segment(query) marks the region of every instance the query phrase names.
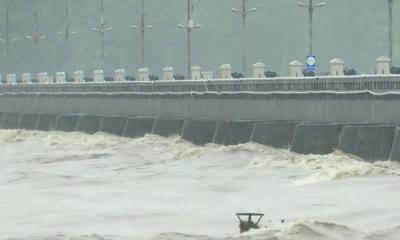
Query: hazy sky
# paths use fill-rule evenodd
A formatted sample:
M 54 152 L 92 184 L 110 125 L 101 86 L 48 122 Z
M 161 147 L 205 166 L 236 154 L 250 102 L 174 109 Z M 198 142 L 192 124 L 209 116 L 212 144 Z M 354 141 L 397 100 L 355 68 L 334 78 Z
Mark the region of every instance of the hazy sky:
M 387 54 L 387 0 L 325 0 L 328 5 L 315 11 L 315 54 L 317 55 L 319 71 L 328 70 L 328 61 L 336 57 L 344 59 L 347 66 L 356 68 L 359 72 L 370 73 L 374 72 L 374 58 Z M 65 0 L 2 0 L 0 4 L 0 37 L 5 39 L 5 10 L 9 7 L 11 36 L 19 39 L 11 44 L 11 68 L 6 70 L 5 44 L 1 43 L 2 56 L 0 69 L 3 74 L 14 71 L 18 73 L 33 71 L 34 44 L 24 37 L 33 32 L 33 14 L 36 9 L 39 14 L 40 32 L 48 36 L 39 43 L 39 57 L 38 70 L 50 72 L 65 71 L 67 64 L 65 54 L 65 42 L 55 33 L 64 29 L 65 9 Z M 297 0 L 248 0 L 248 8 L 257 7 L 257 11 L 248 16 L 248 68 L 252 63 L 264 62 L 269 70 L 277 71 L 280 76 L 287 74 L 288 63 L 296 59 L 304 62 L 307 54 L 307 10 L 296 6 Z M 231 63 L 235 71 L 241 71 L 240 36 L 241 19 L 239 15 L 231 12 L 232 7 L 239 8 L 241 0 L 192 0 L 194 7 L 193 15 L 196 22 L 201 24 L 201 28 L 193 34 L 193 64 L 199 65 L 205 70 L 218 71 L 218 66 L 227 63 Z M 162 67 L 173 66 L 176 72 L 186 74 L 186 32 L 175 27 L 178 23 L 185 24 L 187 0 L 145 0 L 148 15 L 147 22 L 156 27 L 146 35 L 146 62 L 152 74 L 160 75 Z M 111 76 L 114 69 L 125 68 L 129 74 L 135 74 L 140 65 L 140 47 L 138 31 L 133 31 L 129 26 L 140 22 L 140 0 L 105 0 L 105 17 L 108 23 L 113 26 L 113 31 L 106 35 L 106 74 Z M 100 0 L 70 0 L 71 28 L 79 33 L 72 38 L 72 69 L 85 71 L 90 76 L 92 71 L 100 67 L 99 52 L 99 36 L 90 29 L 99 23 Z M 395 52 L 394 63 L 398 62 L 399 48 L 398 19 L 395 15 Z M 395 13 L 400 11 L 397 3 Z

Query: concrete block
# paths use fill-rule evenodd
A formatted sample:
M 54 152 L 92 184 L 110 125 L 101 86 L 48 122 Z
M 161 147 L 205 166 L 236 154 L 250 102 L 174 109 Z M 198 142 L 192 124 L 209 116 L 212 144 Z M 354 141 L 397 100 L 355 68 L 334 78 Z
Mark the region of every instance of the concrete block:
M 391 59 L 385 56 L 382 56 L 376 59 L 376 74 L 379 75 L 391 75 L 390 68 Z
M 392 149 L 396 128 L 395 126 L 387 125 L 377 125 L 373 126 L 344 126 L 340 139 L 339 147 L 343 152 L 357 156 L 365 160 L 373 162 L 379 160 L 388 160 L 390 156 Z
M 77 83 L 83 83 L 86 81 L 84 80 L 85 76 L 84 71 L 77 71 L 75 72 L 74 73 L 74 82 Z
M 119 136 L 123 136 L 123 135 L 128 119 L 127 117 L 109 116 L 111 117 L 103 117 L 103 119 L 100 127 L 100 131 L 103 132 L 113 134 Z
M 224 64 L 219 67 L 221 75 L 221 79 L 232 79 L 232 66 L 229 64 Z
M 291 143 L 293 136 L 295 128 L 298 123 L 282 122 L 259 122 L 255 124 L 255 125 L 251 140 L 253 142 L 266 145 L 277 148 L 283 148 L 288 149 Z
M 60 84 L 64 84 L 66 81 L 66 73 L 64 72 L 57 72 L 56 75 L 56 83 Z
M 296 126 L 291 144 L 291 151 L 302 154 L 328 154 L 333 152 L 335 148 L 337 148 L 339 140 L 339 136 L 343 126 L 342 124 L 334 124 L 324 123 L 322 124 L 299 124 Z
M 35 130 L 38 122 L 39 116 L 39 114 L 33 113 L 28 113 L 24 114 L 21 114 L 19 125 L 18 129 Z
M 166 137 L 176 135 L 181 135 L 184 123 L 184 119 L 156 119 L 153 126 L 152 133 L 157 135 Z
M 15 73 L 9 73 L 11 74 L 7 74 L 6 77 L 6 83 L 9 84 L 16 84 L 17 82 L 17 77 Z
M 253 65 L 253 78 L 259 78 L 257 79 L 265 78 L 265 64 L 260 62 L 261 63 L 257 63 Z
M 49 82 L 49 77 L 47 72 L 40 72 L 42 73 L 38 73 L 38 82 L 41 84 L 48 84 Z
M 94 82 L 104 82 L 104 71 L 102 70 L 96 70 L 93 72 L 93 76 Z
M 174 77 L 174 71 L 173 67 L 166 67 L 164 68 L 163 69 L 163 80 L 172 80 L 174 79 L 173 75 Z
M 48 131 L 55 130 L 58 116 L 54 114 L 40 114 L 39 116 L 38 123 L 36 127 L 36 130 L 43 131 Z
M 4 129 L 18 129 L 19 122 L 20 116 L 20 114 L 18 113 L 3 113 L 2 121 L 1 124 L 1 128 Z
M 214 143 L 228 146 L 229 145 L 235 145 L 250 142 L 251 135 L 255 124 L 254 122 L 244 121 L 239 121 L 235 122 L 231 121 L 226 121 L 222 122 L 218 122 L 213 141 Z
M 137 138 L 145 136 L 146 134 L 150 134 L 152 132 L 153 126 L 155 119 L 153 118 L 130 118 L 128 121 L 124 134 L 124 137 Z
M 191 78 L 189 79 L 194 80 L 200 80 L 202 79 L 201 74 L 201 69 L 202 71 L 201 67 L 197 66 L 193 66 L 190 68 L 191 72 Z
M 182 135 L 182 138 L 186 140 L 190 141 L 197 145 L 205 145 L 208 143 L 212 143 L 216 128 L 217 125 L 217 121 L 197 120 L 186 120 L 184 124 Z
M 139 69 L 138 70 L 138 76 L 137 81 L 149 81 L 149 70 L 146 68 L 141 68 Z
M 31 73 L 23 73 L 21 76 L 22 83 L 25 84 L 31 84 L 32 82 L 32 77 Z
M 117 69 L 116 71 L 115 69 L 114 76 L 114 81 L 121 82 L 122 82 L 126 81 L 125 76 L 126 74 L 124 69 Z
M 72 132 L 76 131 L 76 130 L 80 116 L 74 115 L 59 115 L 57 119 L 56 128 L 57 131 Z
M 290 63 L 289 64 L 289 71 L 290 77 L 298 78 L 303 77 L 302 70 L 303 72 L 303 63 L 302 63 L 299 61 L 296 60 Z
M 338 58 L 336 58 L 330 61 L 330 71 L 332 76 L 344 76 L 344 64 L 345 64 L 343 60 Z
M 79 119 L 76 130 L 77 131 L 86 133 L 91 134 L 97 133 L 100 129 L 100 125 L 103 118 L 102 116 L 81 116 Z

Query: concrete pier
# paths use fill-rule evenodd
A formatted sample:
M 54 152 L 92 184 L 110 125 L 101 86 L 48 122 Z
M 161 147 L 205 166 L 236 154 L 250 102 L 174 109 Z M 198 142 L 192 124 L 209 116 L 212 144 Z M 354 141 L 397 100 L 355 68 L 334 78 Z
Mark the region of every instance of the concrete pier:
M 399 161 L 400 163 L 400 128 L 396 128 L 395 136 L 394 139 L 391 151 L 390 158 L 391 161 Z
M 344 127 L 340 138 L 339 149 L 346 153 L 354 155 L 359 157 L 365 160 L 371 161 L 388 160 L 392 151 L 392 147 L 396 129 L 396 126 L 386 125 L 377 125 L 373 126 L 346 126 Z
M 342 124 L 324 124 L 300 124 L 296 126 L 293 137 L 290 150 L 297 153 L 304 154 L 328 154 L 333 152 L 335 148 L 337 148 L 339 140 L 339 136 L 343 126 Z
M 216 129 L 217 125 L 217 121 L 197 120 L 186 120 L 184 126 L 182 136 L 183 139 L 190 141 L 195 144 L 198 145 L 205 145 L 208 143 L 212 143 Z
M 251 140 L 253 142 L 266 145 L 277 148 L 283 148 L 288 149 L 292 141 L 293 135 L 295 128 L 298 123 L 284 122 L 256 122 L 252 135 Z
M 235 145 L 249 142 L 253 129 L 255 122 L 249 121 L 239 121 L 235 122 L 229 121 L 218 122 L 216 129 L 213 142 L 218 144 L 227 145 L 225 146 L 231 145 Z

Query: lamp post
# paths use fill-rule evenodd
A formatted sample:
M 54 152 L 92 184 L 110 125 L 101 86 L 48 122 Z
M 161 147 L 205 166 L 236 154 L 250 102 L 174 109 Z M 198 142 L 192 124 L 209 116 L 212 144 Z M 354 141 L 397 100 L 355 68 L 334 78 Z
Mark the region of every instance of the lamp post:
M 195 24 L 193 19 L 192 18 L 191 12 L 193 11 L 193 7 L 191 4 L 191 0 L 188 0 L 188 6 L 187 4 L 188 9 L 187 20 L 187 26 L 184 26 L 180 24 L 177 25 L 178 28 L 182 29 L 186 29 L 187 33 L 187 53 L 188 57 L 187 62 L 187 73 L 188 79 L 191 79 L 191 33 L 196 29 L 200 28 L 201 25 L 199 24 Z
M 248 0 L 241 0 L 242 2 L 242 6 L 240 10 L 236 8 L 232 8 L 231 10 L 235 13 L 237 13 L 241 14 L 242 20 L 241 36 L 242 42 L 242 69 L 244 77 L 246 77 L 247 73 L 246 52 L 247 54 L 247 43 L 246 24 L 246 19 L 248 14 L 256 11 L 256 8 L 252 8 L 248 10 L 246 5 Z
M 309 56 L 312 56 L 313 54 L 313 17 L 314 9 L 317 8 L 325 6 L 327 4 L 324 2 L 314 3 L 314 0 L 309 0 L 309 2 L 308 4 L 301 2 L 297 2 L 298 6 L 308 8 L 309 18 Z
M 389 10 L 388 14 L 389 22 L 388 20 L 389 34 L 389 57 L 391 61 L 391 68 L 393 65 L 393 0 L 388 0 L 388 4 Z
M 12 38 L 10 35 L 9 18 L 9 10 L 7 7 L 6 12 L 6 35 L 4 39 L 0 39 L 0 43 L 1 42 L 5 44 L 6 62 L 6 67 L 7 71 L 10 71 L 10 47 L 11 43 L 17 40 L 16 38 Z
M 65 27 L 64 32 L 57 32 L 58 35 L 62 36 L 65 41 L 65 48 L 67 60 L 67 70 L 66 72 L 67 76 L 70 76 L 71 60 L 71 38 L 72 36 L 77 34 L 77 32 L 73 31 L 72 32 L 71 25 L 69 18 L 69 0 L 66 0 L 66 12 Z
M 139 30 L 141 35 L 141 60 L 142 68 L 146 67 L 145 66 L 145 35 L 146 31 L 151 29 L 154 27 L 151 25 L 146 25 L 145 19 L 146 19 L 147 14 L 145 11 L 144 0 L 142 0 L 141 3 L 142 12 L 141 17 L 141 22 L 140 27 L 134 25 L 130 26 L 135 30 Z
M 96 27 L 92 28 L 92 30 L 98 33 L 100 38 L 100 64 L 101 70 L 105 71 L 104 70 L 104 61 L 105 55 L 104 51 L 105 47 L 105 34 L 108 32 L 112 31 L 113 28 L 111 26 L 107 26 L 107 23 L 104 18 L 104 0 L 101 0 L 101 11 L 100 22 L 99 27 Z
M 34 16 L 34 29 L 31 35 L 26 36 L 26 38 L 33 41 L 35 49 L 34 58 L 34 70 L 36 74 L 38 72 L 39 50 L 39 43 L 41 40 L 46 38 L 46 36 L 41 33 L 40 33 L 39 29 L 40 30 L 38 22 L 38 15 L 37 11 L 35 11 Z

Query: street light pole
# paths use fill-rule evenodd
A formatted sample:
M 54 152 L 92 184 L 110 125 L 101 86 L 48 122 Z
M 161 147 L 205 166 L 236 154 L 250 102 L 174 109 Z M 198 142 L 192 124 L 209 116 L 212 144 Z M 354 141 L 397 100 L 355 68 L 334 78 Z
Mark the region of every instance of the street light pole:
M 39 52 L 39 41 L 47 37 L 45 35 L 41 34 L 39 30 L 40 30 L 38 22 L 38 13 L 39 12 L 35 11 L 34 16 L 34 30 L 32 34 L 25 37 L 28 39 L 32 40 L 34 43 L 35 50 L 34 59 L 34 70 L 36 74 L 38 71 Z
M 326 3 L 325 2 L 321 2 L 316 4 L 314 4 L 314 0 L 309 0 L 309 2 L 310 3 L 306 4 L 302 2 L 297 2 L 298 6 L 308 8 L 309 18 L 309 56 L 312 56 L 313 54 L 313 19 L 314 9 L 318 7 L 322 7 L 326 5 Z
M 111 31 L 112 31 L 113 28 L 111 26 L 107 26 L 107 23 L 104 18 L 104 0 L 101 0 L 101 10 L 100 23 L 98 28 L 92 28 L 92 30 L 98 33 L 99 33 L 100 39 L 100 64 L 101 70 L 105 71 L 104 70 L 104 66 L 105 52 L 105 33 Z
M 154 27 L 151 25 L 147 25 L 146 27 L 146 22 L 145 22 L 147 14 L 145 10 L 144 0 L 142 0 L 141 3 L 142 12 L 141 17 L 141 22 L 140 27 L 133 25 L 131 27 L 136 30 L 139 30 L 141 34 L 141 62 L 143 69 L 145 66 L 145 35 L 146 31 L 151 29 Z
M 187 73 L 188 79 L 191 79 L 191 35 L 192 31 L 199 28 L 202 25 L 198 24 L 194 24 L 194 20 L 192 18 L 191 13 L 193 10 L 193 8 L 191 4 L 191 0 L 188 0 L 187 8 L 188 8 L 187 22 L 187 26 L 184 26 L 180 24 L 176 25 L 179 27 L 177 28 L 185 29 L 186 27 L 187 33 L 187 53 L 188 57 L 187 62 Z
M 10 35 L 9 18 L 9 10 L 7 7 L 6 12 L 6 34 L 5 39 L 0 39 L 0 42 L 4 42 L 5 43 L 6 61 L 6 67 L 7 71 L 10 71 L 10 47 L 11 43 L 17 40 L 18 39 L 13 38 L 12 39 Z
M 389 57 L 391 61 L 391 68 L 393 65 L 393 0 L 388 0 L 389 6 L 389 15 L 388 13 L 389 21 Z
M 247 5 L 246 7 L 247 0 L 240 0 L 242 1 L 242 5 L 241 10 L 234 8 L 232 8 L 232 11 L 236 13 L 240 13 L 242 18 L 241 39 L 242 37 L 242 65 L 243 77 L 246 77 L 247 73 L 246 52 L 247 54 L 247 43 L 246 24 L 246 19 L 248 14 L 256 11 L 256 8 L 253 8 L 249 10 L 247 10 Z
M 72 35 L 76 35 L 78 33 L 73 31 L 72 32 L 71 25 L 69 18 L 69 0 L 66 0 L 66 11 L 65 28 L 64 32 L 57 32 L 57 34 L 58 34 L 64 38 L 66 46 L 65 47 L 66 54 L 67 60 L 67 70 L 66 72 L 67 76 L 70 76 L 71 62 L 72 57 L 71 54 L 71 39 Z

